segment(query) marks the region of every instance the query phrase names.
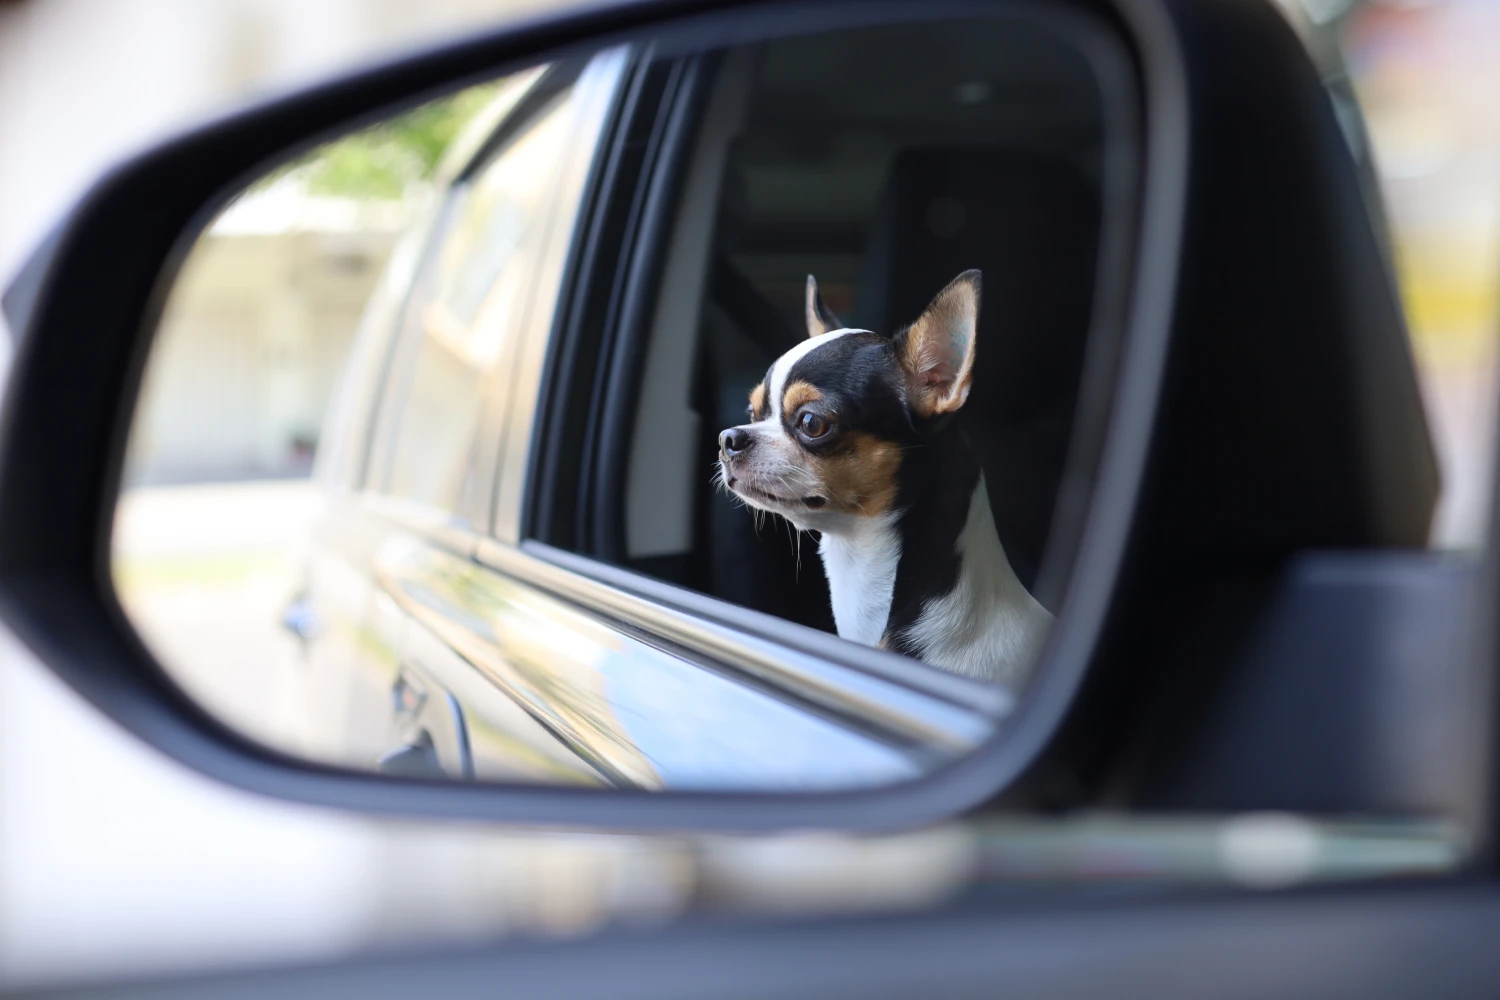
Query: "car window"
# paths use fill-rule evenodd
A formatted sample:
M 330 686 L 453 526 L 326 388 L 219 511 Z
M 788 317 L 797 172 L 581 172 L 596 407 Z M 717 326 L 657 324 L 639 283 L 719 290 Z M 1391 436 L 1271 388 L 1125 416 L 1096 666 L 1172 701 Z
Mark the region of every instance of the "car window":
M 977 20 L 855 29 L 739 47 L 702 63 L 701 103 L 677 161 L 655 167 L 672 178 L 658 244 L 637 245 L 633 265 L 651 288 L 638 321 L 622 314 L 619 346 L 592 385 L 574 391 L 593 424 L 582 454 L 580 513 L 573 525 L 550 525 L 544 540 L 741 607 L 900 652 L 942 589 L 891 595 L 896 563 L 927 559 L 941 577 L 972 507 L 1016 600 L 1044 631 L 1066 584 L 1066 558 L 1048 556 L 1057 506 L 1070 471 L 1068 450 L 1093 316 L 1101 234 L 1115 193 L 1129 116 L 1107 106 L 1089 53 L 1036 25 Z M 871 414 L 895 399 L 872 381 L 841 389 L 844 423 L 867 417 L 833 448 L 797 451 L 790 423 L 773 426 L 779 406 L 754 402 L 790 384 L 777 359 L 810 357 L 809 276 L 830 319 L 823 330 L 868 330 L 870 347 L 927 317 L 949 284 L 971 272 L 978 349 L 962 409 L 924 417 L 923 433 L 954 423 L 970 447 L 987 499 L 967 480 L 931 511 L 912 515 L 921 449 L 891 425 L 876 432 Z M 759 423 L 802 464 L 770 473 L 763 493 L 829 473 L 804 491 L 842 517 L 841 496 L 904 536 L 862 564 L 851 587 L 886 591 L 864 624 L 849 628 L 821 555 L 841 539 L 832 516 L 782 516 L 735 487 L 723 458 L 725 430 Z M 886 486 L 863 483 L 877 453 L 892 456 Z M 862 370 L 863 360 L 827 355 L 824 377 Z M 958 614 L 929 648 L 976 626 Z M 985 666 L 955 672 L 994 678 Z
M 401 306 L 420 260 L 421 248 L 435 198 L 428 197 L 422 208 L 414 213 L 419 221 L 398 240 L 382 276 L 370 296 L 349 345 L 347 358 L 332 390 L 316 460 L 316 478 L 332 487 L 358 488 L 363 477 L 371 429 L 368 418 L 377 398 L 399 319 Z
M 548 210 L 558 168 L 569 148 L 573 92 L 571 88 L 553 97 L 454 192 L 446 211 L 446 225 L 406 313 L 408 343 L 396 369 L 405 375 L 404 384 L 393 385 L 388 401 L 395 427 L 383 488 L 390 495 L 463 514 L 488 490 L 480 474 L 481 427 L 513 339 L 531 304 L 534 273 L 547 233 Z

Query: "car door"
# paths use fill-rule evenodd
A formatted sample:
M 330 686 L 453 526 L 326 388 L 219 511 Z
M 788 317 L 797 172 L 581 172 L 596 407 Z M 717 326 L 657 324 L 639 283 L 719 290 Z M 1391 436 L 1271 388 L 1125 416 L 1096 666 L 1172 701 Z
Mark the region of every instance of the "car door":
M 620 214 L 646 213 L 641 200 L 669 174 L 668 158 L 645 155 L 709 83 L 700 63 L 613 54 L 586 69 L 571 93 L 589 104 L 580 112 L 588 138 L 613 125 L 599 144 L 580 140 L 559 170 L 552 224 L 534 266 L 517 260 L 534 295 L 509 340 L 509 380 L 490 387 L 500 411 L 487 420 L 499 439 L 482 444 L 499 457 L 493 519 L 484 533 L 473 522 L 433 519 L 433 505 L 397 504 L 401 471 L 390 472 L 391 514 L 405 526 L 390 533 L 375 559 L 381 594 L 407 611 L 397 683 L 421 687 L 424 706 L 442 705 L 440 727 L 456 716 L 467 735 L 467 751 L 427 746 L 429 727 L 412 717 L 402 724 L 408 752 L 436 754 L 444 774 L 510 780 L 585 781 L 648 789 L 830 788 L 901 780 L 985 737 L 996 691 L 974 692 L 952 677 L 925 686 L 832 661 L 694 614 L 687 592 L 641 594 L 634 579 L 600 579 L 602 568 L 523 538 L 520 513 L 541 479 L 532 473 L 543 457 L 532 442 L 558 366 L 546 364 L 556 333 L 587 286 L 577 263 L 590 239 Z M 400 467 L 404 429 L 397 428 L 391 462 Z
M 393 746 L 395 718 L 404 717 L 403 703 L 418 689 L 395 686 L 404 614 L 375 587 L 374 557 L 390 528 L 379 480 L 390 418 L 389 392 L 404 388 L 396 363 L 420 328 L 421 316 L 436 269 L 431 256 L 447 236 L 457 206 L 471 185 L 467 172 L 495 135 L 497 122 L 507 121 L 549 75 L 545 65 L 513 74 L 483 88 L 488 101 L 452 144 L 428 190 L 412 192 L 410 218 L 365 309 L 330 402 L 314 474 L 321 502 L 310 527 L 300 589 L 286 605 L 281 623 L 298 638 L 301 656 L 300 688 L 289 701 L 299 714 L 298 741 L 305 753 L 329 762 L 366 767 Z
M 365 312 L 339 380 L 315 469 L 320 502 L 309 528 L 308 543 L 301 570 L 301 586 L 284 607 L 281 624 L 296 637 L 299 648 L 299 689 L 288 700 L 297 711 L 297 740 L 305 753 L 328 762 L 368 764 L 368 758 L 355 753 L 350 741 L 352 692 L 364 673 L 361 668 L 382 639 L 369 628 L 375 594 L 368 566 L 379 525 L 367 516 L 360 489 L 371 442 L 371 421 L 411 285 L 421 264 L 438 205 L 436 197 L 417 210 L 415 222 L 397 246 Z
M 549 245 L 565 206 L 564 183 L 572 160 L 587 156 L 608 105 L 624 52 L 546 67 L 477 147 L 445 192 L 421 267 L 411 280 L 398 339 L 391 349 L 379 401 L 370 418 L 372 434 L 364 487 L 343 519 L 344 531 L 359 534 L 360 570 L 372 589 L 361 625 L 363 640 L 346 690 L 350 704 L 344 737 L 349 756 L 394 773 L 472 775 L 471 743 L 490 748 L 484 760 L 511 779 L 592 780 L 593 773 L 525 714 L 504 702 L 480 712 L 478 728 L 470 726 L 454 692 L 484 709 L 491 689 L 478 681 L 452 642 L 447 611 L 433 619 L 438 602 L 428 582 L 412 580 L 408 568 L 421 565 L 437 575 L 463 564 L 488 516 L 503 410 L 517 337 L 549 302 L 542 292 Z

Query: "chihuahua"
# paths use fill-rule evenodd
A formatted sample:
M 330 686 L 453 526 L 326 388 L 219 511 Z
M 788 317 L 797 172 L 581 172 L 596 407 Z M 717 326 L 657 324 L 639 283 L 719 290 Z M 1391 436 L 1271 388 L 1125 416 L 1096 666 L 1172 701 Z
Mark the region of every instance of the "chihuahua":
M 721 432 L 718 476 L 724 486 L 751 507 L 780 515 L 800 530 L 817 531 L 837 632 L 845 639 L 896 651 L 958 674 L 1015 686 L 1026 680 L 1052 619 L 1014 574 L 995 528 L 981 467 L 952 418 L 970 396 L 981 289 L 981 272 L 970 269 L 942 289 L 916 321 L 890 336 L 844 327 L 824 303 L 810 274 L 804 302 L 809 338 L 777 359 L 750 395 L 750 422 Z

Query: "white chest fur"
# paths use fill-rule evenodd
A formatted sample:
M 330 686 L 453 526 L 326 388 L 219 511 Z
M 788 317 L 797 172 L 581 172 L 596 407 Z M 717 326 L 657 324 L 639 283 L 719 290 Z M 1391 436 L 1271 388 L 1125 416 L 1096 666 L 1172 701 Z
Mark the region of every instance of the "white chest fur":
M 1034 664 L 1053 617 L 1033 599 L 1014 574 L 994 528 L 985 485 L 982 477 L 972 496 L 966 521 L 956 543 L 961 560 L 959 583 L 948 593 L 927 600 L 919 617 L 902 635 L 924 662 L 965 676 L 1015 685 L 1021 684 Z M 819 549 L 829 582 L 835 623 L 840 637 L 869 645 L 878 644 L 886 628 L 902 548 L 893 517 L 860 521 L 842 530 L 824 531 Z
M 885 632 L 901 550 L 900 540 L 892 516 L 853 520 L 845 530 L 823 532 L 819 550 L 829 583 L 832 608 L 838 634 L 843 638 L 869 645 L 877 645 Z
M 1017 686 L 1024 682 L 1039 654 L 1053 618 L 1030 594 L 1015 575 L 996 533 L 983 477 L 972 495 L 968 516 L 957 543 L 962 562 L 958 584 L 949 593 L 926 601 L 921 614 L 904 636 L 919 651 L 923 662 L 974 678 Z

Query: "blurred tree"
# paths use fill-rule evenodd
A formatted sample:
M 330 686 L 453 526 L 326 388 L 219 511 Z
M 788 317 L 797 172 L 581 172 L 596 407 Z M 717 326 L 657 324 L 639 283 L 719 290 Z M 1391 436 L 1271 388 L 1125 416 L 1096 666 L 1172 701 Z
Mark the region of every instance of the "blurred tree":
M 317 148 L 281 168 L 261 183 L 269 184 L 295 173 L 310 194 L 361 199 L 398 199 L 406 193 L 410 185 L 429 178 L 447 147 L 467 122 L 489 102 L 499 88 L 499 81 L 466 89 Z

